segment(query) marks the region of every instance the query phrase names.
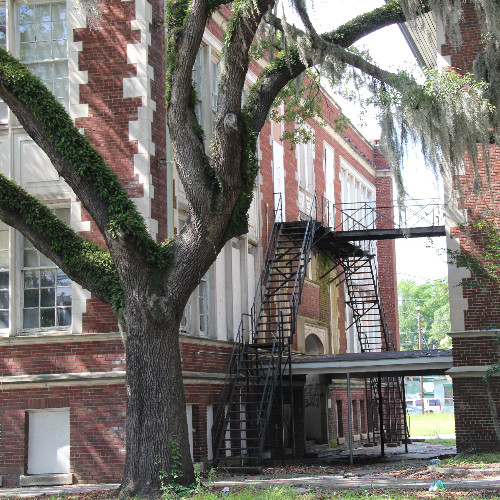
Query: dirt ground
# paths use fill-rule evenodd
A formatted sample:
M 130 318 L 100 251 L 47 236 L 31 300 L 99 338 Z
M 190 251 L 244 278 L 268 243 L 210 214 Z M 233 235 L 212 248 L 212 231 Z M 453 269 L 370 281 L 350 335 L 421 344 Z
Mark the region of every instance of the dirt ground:
M 319 499 L 335 496 L 341 497 L 343 491 L 349 490 L 370 491 L 375 497 L 388 491 L 406 495 L 410 498 L 500 498 L 500 463 L 444 466 L 439 463 L 432 465 L 433 458 L 451 456 L 455 454 L 455 450 L 421 443 L 417 446 L 412 446 L 410 453 L 406 454 L 399 450 L 390 451 L 384 459 L 377 455 L 376 450 L 359 450 L 355 456 L 353 465 L 349 465 L 349 456 L 345 452 L 319 460 L 309 459 L 294 465 L 278 465 L 265 467 L 258 473 L 231 473 L 220 469 L 213 478 L 205 477 L 203 481 L 219 496 L 224 497 L 226 492 L 235 493 L 249 487 L 266 488 L 278 485 L 287 487 L 296 492 L 299 498 L 302 494 Z M 74 485 L 63 487 L 23 488 L 0 488 L 0 498 L 73 499 L 116 499 L 116 489 L 119 485 Z M 440 480 L 446 485 L 446 489 L 435 493 L 429 491 L 429 487 L 435 480 Z

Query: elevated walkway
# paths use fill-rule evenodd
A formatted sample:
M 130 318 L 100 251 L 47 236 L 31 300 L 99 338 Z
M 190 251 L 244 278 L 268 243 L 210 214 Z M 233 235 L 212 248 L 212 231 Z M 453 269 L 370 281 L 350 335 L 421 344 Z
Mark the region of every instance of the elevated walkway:
M 329 375 L 333 378 L 345 378 L 347 373 L 356 378 L 364 378 L 376 376 L 379 374 L 396 376 L 429 375 L 444 375 L 452 366 L 452 351 L 448 349 L 441 349 L 437 350 L 367 352 L 317 356 L 294 356 L 292 364 L 292 375 L 320 374 Z

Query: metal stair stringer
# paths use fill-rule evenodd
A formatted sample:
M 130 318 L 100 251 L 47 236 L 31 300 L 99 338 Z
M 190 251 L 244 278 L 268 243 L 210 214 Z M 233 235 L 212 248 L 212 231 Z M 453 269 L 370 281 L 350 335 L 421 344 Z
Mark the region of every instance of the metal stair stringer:
M 355 327 L 362 352 L 387 351 L 396 350 L 386 319 L 379 287 L 378 274 L 374 241 L 370 243 L 363 255 L 344 259 L 344 277 L 349 297 L 348 304 L 353 312 L 353 322 L 347 328 Z M 376 378 L 367 378 L 366 385 L 368 422 L 371 427 L 368 432 L 374 438 L 376 431 L 375 421 L 381 422 L 384 442 L 399 442 L 407 438 L 407 431 L 405 421 L 403 389 L 403 377 L 383 376 L 380 381 Z
M 305 221 L 282 222 L 275 217 L 253 306 L 248 318 L 243 317 L 236 337 L 228 373 L 214 419 L 213 433 L 214 464 L 225 461 L 229 465 L 257 465 L 261 463 L 268 424 L 277 386 L 283 391 L 283 377 L 285 369 L 291 365 L 291 346 L 294 339 L 298 309 L 315 231 L 317 224 L 312 216 L 315 206 L 313 202 L 310 214 Z M 291 388 L 291 374 L 289 374 L 290 392 Z

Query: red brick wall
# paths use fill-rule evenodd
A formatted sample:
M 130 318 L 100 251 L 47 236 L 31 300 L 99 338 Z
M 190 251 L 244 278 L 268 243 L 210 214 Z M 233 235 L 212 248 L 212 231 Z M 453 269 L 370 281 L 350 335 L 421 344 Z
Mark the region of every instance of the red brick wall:
M 336 385 L 328 389 L 328 397 L 331 401 L 331 408 L 328 408 L 328 415 L 329 435 L 330 443 L 335 442 L 340 438 L 345 438 L 345 445 L 348 445 L 349 435 L 349 428 L 347 398 L 347 386 Z M 364 388 L 353 384 L 351 387 L 351 406 L 352 416 L 353 434 L 367 434 L 368 428 L 366 413 L 366 393 Z M 341 401 L 342 414 L 340 416 L 338 401 Z M 341 420 L 342 425 L 338 425 Z
M 118 482 L 121 478 L 124 456 L 125 387 L 120 383 L 111 385 L 100 385 L 97 381 L 96 385 L 55 387 L 11 388 L 5 384 L 0 391 L 0 423 L 2 431 L 0 438 L 0 472 L 6 486 L 18 485 L 19 475 L 26 473 L 27 447 L 27 410 L 49 408 L 70 408 L 71 468 L 77 482 Z M 125 370 L 123 343 L 119 340 L 94 341 L 6 345 L 0 347 L 0 376 L 95 372 Z M 207 455 L 207 404 L 215 405 L 218 401 L 222 387 L 220 382 L 193 383 L 185 379 L 186 402 L 193 405 L 194 453 L 195 460 L 204 460 Z M 200 373 L 225 373 L 233 346 L 207 342 L 194 344 L 188 340 L 180 343 L 184 370 Z
M 482 186 L 480 194 L 475 189 L 475 182 L 478 178 L 475 173 L 475 168 L 470 160 L 466 160 L 465 169 L 465 174 L 461 175 L 454 188 L 461 191 L 460 197 L 467 214 L 467 220 L 472 221 L 484 218 L 495 221 L 500 224 L 500 183 L 500 148 L 496 146 L 488 146 L 488 160 L 480 153 L 477 169 Z M 451 45 L 443 45 L 441 49 L 443 55 L 449 55 L 451 59 L 451 65 L 461 73 L 472 72 L 473 63 L 477 55 L 483 49 L 483 41 L 473 4 L 463 3 L 463 18 L 461 26 L 462 42 L 458 48 Z M 470 288 L 464 285 L 463 292 L 468 304 L 465 314 L 465 330 L 473 330 L 487 328 L 500 323 L 500 308 L 498 304 L 500 285 L 489 284 L 486 288 Z M 450 232 L 452 237 L 459 239 L 462 251 L 470 253 L 479 258 L 485 249 L 484 239 L 475 232 L 469 233 L 455 226 Z M 488 212 L 496 212 L 496 216 L 488 215 Z M 466 283 L 474 280 L 465 280 Z
M 465 453 L 474 452 L 497 451 L 500 447 L 500 441 L 494 431 L 492 414 L 481 373 L 475 376 L 467 374 L 467 368 L 488 365 L 498 362 L 500 353 L 496 337 L 471 332 L 468 336 L 453 336 L 453 363 L 455 372 L 453 384 L 457 446 L 457 451 Z M 465 211 L 467 222 L 483 219 L 487 219 L 499 225 L 500 221 L 500 155 L 500 148 L 496 146 L 488 146 L 489 159 L 479 155 L 478 165 L 474 166 L 470 159 L 465 160 L 465 173 L 455 180 L 454 188 L 459 194 L 459 207 Z M 480 287 L 469 287 L 468 284 L 477 284 L 473 276 L 463 280 L 462 292 L 467 304 L 464 313 L 464 326 L 467 331 L 482 330 L 500 324 L 500 310 L 498 298 L 500 294 L 500 285 L 483 281 Z M 452 67 L 461 73 L 472 72 L 474 60 L 482 49 L 484 43 L 473 4 L 464 2 L 461 26 L 462 41 L 459 46 L 445 45 L 441 46 L 441 53 L 450 57 Z M 459 241 L 460 249 L 480 259 L 487 248 L 484 237 L 474 230 L 470 231 L 459 227 L 452 227 L 449 235 Z M 500 415 L 500 377 L 492 377 L 491 384 L 493 402 L 496 406 L 497 415 Z M 482 186 L 479 194 L 475 188 L 478 180 Z M 452 305 L 451 315 L 455 314 Z
M 88 340 L 88 341 L 26 344 L 0 345 L 0 376 L 70 373 L 99 372 L 125 370 L 125 355 L 122 340 Z M 202 343 L 195 343 L 181 340 L 181 354 L 184 371 L 212 373 L 225 373 L 227 368 L 232 350 L 232 344 Z
M 379 284 L 384 313 L 387 321 L 389 340 L 394 350 L 399 350 L 399 332 L 398 309 L 397 283 L 396 262 L 396 247 L 394 238 L 387 240 L 379 240 L 377 243 L 377 255 Z M 388 218 L 392 220 L 394 216 L 394 209 L 388 209 L 390 203 L 394 198 L 392 176 L 381 176 L 376 179 L 376 189 L 377 207 L 382 213 L 386 214 Z M 375 150 L 375 163 L 379 171 L 389 170 L 388 162 L 382 155 L 378 146 Z M 385 221 L 377 223 L 377 228 L 392 228 L 394 224 L 389 224 Z
M 461 453 L 472 453 L 497 452 L 500 448 L 500 441 L 495 432 L 491 411 L 485 386 L 482 378 L 453 378 L 453 385 L 455 416 L 455 426 L 457 451 Z M 490 384 L 497 415 L 500 415 L 500 377 L 491 378 Z
M 70 407 L 70 426 L 71 430 L 70 445 L 70 465 L 76 482 L 116 482 L 120 480 L 123 471 L 124 455 L 125 387 L 121 385 L 96 386 L 54 387 L 49 388 L 0 390 L 1 403 L 0 418 L 2 429 L 0 463 L 4 486 L 18 486 L 19 475 L 26 473 L 28 421 L 28 414 L 26 410 L 35 409 Z

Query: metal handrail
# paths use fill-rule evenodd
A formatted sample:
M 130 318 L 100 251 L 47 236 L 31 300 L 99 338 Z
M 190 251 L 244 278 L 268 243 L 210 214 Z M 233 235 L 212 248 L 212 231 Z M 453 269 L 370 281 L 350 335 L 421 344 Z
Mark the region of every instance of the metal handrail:
M 258 320 L 261 312 L 261 308 L 270 273 L 271 263 L 269 261 L 271 249 L 274 249 L 274 243 L 280 231 L 280 227 L 277 223 L 279 214 L 282 214 L 282 200 L 281 193 L 274 193 L 272 198 L 277 199 L 277 205 L 274 211 L 274 215 L 271 234 L 269 236 L 266 251 L 264 258 L 264 264 L 258 281 L 250 314 L 252 322 L 251 331 L 251 336 L 254 343 L 256 340 Z
M 317 196 L 315 191 L 312 201 L 309 214 L 307 218 L 306 228 L 299 258 L 299 265 L 295 274 L 294 284 L 291 295 L 290 302 L 290 306 L 294 312 L 292 319 L 293 323 L 291 327 L 291 335 L 288 343 L 292 343 L 295 330 L 295 320 L 298 313 L 298 308 L 300 304 L 301 294 L 306 273 L 306 269 L 314 235 L 315 229 L 315 222 L 317 219 Z M 302 262 L 304 266 L 303 274 L 300 273 L 300 268 Z M 297 283 L 300 274 L 300 278 L 298 292 L 297 294 Z M 313 212 L 315 212 L 315 215 L 313 219 Z
M 284 338 L 283 314 L 280 310 L 277 323 L 272 347 L 270 355 L 261 399 L 257 415 L 257 426 L 259 439 L 258 456 L 258 462 L 260 463 L 262 456 L 264 438 L 267 428 L 271 411 L 273 397 L 277 379 L 280 370 L 276 368 L 281 366 L 281 362 Z M 275 353 L 276 349 L 278 350 L 277 357 L 277 361 L 275 364 Z
M 243 314 L 239 326 L 234 342 L 228 369 L 223 386 L 216 412 L 214 418 L 214 424 L 212 428 L 212 440 L 214 453 L 218 455 L 222 441 L 225 428 L 227 424 L 228 415 L 225 412 L 225 407 L 232 398 L 235 386 L 234 382 L 239 375 L 241 367 L 241 362 L 244 351 L 244 317 L 249 314 Z M 217 455 L 216 460 L 219 458 Z
M 331 228 L 335 231 L 363 230 L 378 229 L 382 223 L 388 224 L 392 228 L 403 230 L 422 226 L 429 227 L 436 227 L 444 224 L 444 204 L 440 201 L 433 199 L 427 200 L 414 200 L 410 203 L 394 201 L 395 200 L 383 201 L 379 200 L 354 203 L 342 203 L 332 204 L 328 199 L 323 204 L 328 210 L 340 215 L 341 220 Z M 325 223 L 325 214 L 323 213 L 321 222 Z

